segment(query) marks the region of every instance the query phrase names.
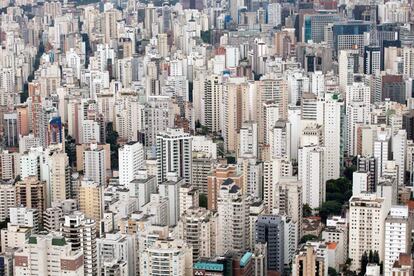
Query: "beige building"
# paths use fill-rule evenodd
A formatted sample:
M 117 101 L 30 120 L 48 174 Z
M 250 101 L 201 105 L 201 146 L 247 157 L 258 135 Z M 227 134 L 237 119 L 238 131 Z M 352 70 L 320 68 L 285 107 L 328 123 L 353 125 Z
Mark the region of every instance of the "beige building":
M 217 210 L 217 198 L 222 184 L 225 180 L 230 179 L 237 183 L 235 184 L 241 188 L 243 184 L 243 175 L 237 172 L 237 169 L 235 165 L 218 165 L 212 172 L 208 177 L 207 181 L 208 185 L 208 210 Z
M 179 230 L 179 237 L 185 241 L 188 245 L 192 247 L 193 259 L 195 262 L 201 258 L 209 258 L 215 256 L 216 252 L 217 223 L 217 216 L 212 212 L 203 208 L 190 208 L 182 215 L 179 224 L 178 222 Z
M 299 251 L 295 257 L 293 264 L 292 273 L 293 276 L 306 276 L 310 275 L 315 276 L 328 276 L 328 269 L 327 258 L 320 256 L 318 251 L 313 245 L 309 244 L 305 244 Z
M 249 120 L 249 100 L 249 86 L 245 78 L 232 78 L 224 85 L 223 92 L 223 102 L 224 110 L 222 134 L 224 139 L 225 149 L 232 152 L 236 151 L 238 136 L 238 132 L 241 127 L 243 122 Z
M 9 209 L 10 207 L 14 207 L 16 204 L 15 194 L 16 192 L 15 187 L 13 184 L 9 183 L 4 183 L 0 182 L 0 221 L 3 221 L 10 216 Z
M 39 221 L 42 222 L 42 216 L 46 208 L 46 182 L 38 180 L 36 176 L 30 176 L 16 183 L 15 188 L 16 186 L 16 206 L 21 206 L 29 208 L 37 209 L 39 212 Z
M 58 151 L 51 153 L 53 154 L 48 156 L 50 184 L 51 190 L 50 198 L 49 199 L 51 203 L 57 203 L 69 198 L 70 173 L 69 160 L 67 155 L 65 152 Z
M 103 188 L 98 184 L 90 180 L 83 180 L 79 189 L 79 203 L 80 211 L 84 213 L 86 218 L 93 219 L 98 224 L 103 215 Z

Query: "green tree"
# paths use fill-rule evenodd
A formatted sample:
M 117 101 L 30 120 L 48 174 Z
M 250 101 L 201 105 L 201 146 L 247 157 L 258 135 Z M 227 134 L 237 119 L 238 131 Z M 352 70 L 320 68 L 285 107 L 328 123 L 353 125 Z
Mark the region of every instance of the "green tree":
M 339 276 L 339 274 L 334 268 L 330 267 L 328 267 L 328 275 L 331 276 Z
M 301 244 L 305 243 L 309 241 L 313 241 L 318 240 L 318 237 L 314 235 L 310 234 L 306 235 L 305 235 L 301 238 L 300 243 Z
M 69 164 L 73 167 L 76 162 L 76 143 L 75 139 L 68 135 L 65 140 L 65 151 L 69 159 Z
M 118 148 L 119 150 L 118 140 L 119 134 L 113 129 L 113 125 L 111 121 L 107 124 L 106 133 L 106 143 L 110 144 L 111 166 L 112 169 L 118 169 L 119 166 L 118 161 Z
M 304 204 L 302 208 L 303 210 L 303 217 L 307 217 L 312 216 L 312 209 L 308 204 Z
M 199 196 L 199 206 L 202 207 L 207 208 L 207 204 L 208 200 L 206 195 L 202 193 L 200 193 Z
M 211 42 L 211 30 L 206 30 L 208 31 L 201 31 L 201 38 L 204 43 L 206 43 L 210 44 Z
M 367 264 L 369 263 L 369 257 L 368 257 L 366 252 L 364 252 L 361 258 L 361 270 L 359 275 L 360 275 L 364 276 L 366 271 Z
M 320 216 L 322 221 L 325 222 L 327 218 L 331 215 L 340 215 L 341 213 L 342 207 L 342 203 L 337 201 L 332 200 L 324 202 L 319 210 L 319 216 Z
M 374 251 L 373 254 L 372 260 L 371 262 L 373 263 L 380 264 L 380 260 L 379 256 L 378 251 Z

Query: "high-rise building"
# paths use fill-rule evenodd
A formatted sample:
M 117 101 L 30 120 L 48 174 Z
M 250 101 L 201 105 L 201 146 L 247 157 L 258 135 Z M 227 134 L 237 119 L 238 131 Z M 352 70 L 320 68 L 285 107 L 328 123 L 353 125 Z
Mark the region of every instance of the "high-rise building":
M 381 47 L 377 46 L 365 46 L 364 49 L 364 74 L 373 75 L 378 75 L 383 68 L 383 58 L 381 55 Z
M 68 157 L 66 153 L 61 151 L 53 151 L 46 157 L 48 166 L 48 182 L 50 189 L 48 192 L 48 207 L 53 203 L 57 203 L 61 202 L 66 199 L 70 197 L 70 172 L 69 161 Z
M 183 213 L 184 213 L 191 208 L 198 208 L 199 206 L 199 193 L 197 189 L 191 185 L 186 184 L 179 186 L 179 216 L 181 217 Z
M 145 275 L 155 275 L 159 273 L 161 266 L 163 269 L 163 273 L 167 275 L 172 275 L 183 276 L 192 275 L 193 273 L 192 264 L 193 266 L 191 247 L 181 240 L 160 239 L 157 240 L 145 250 L 141 251 L 139 259 L 140 263 L 140 274 Z
M 222 183 L 217 200 L 218 228 L 217 254 L 221 255 L 226 253 L 228 251 L 242 251 L 246 250 L 248 245 L 249 225 L 249 215 L 250 199 L 241 193 L 240 187 L 231 179 L 228 179 Z
M 221 83 L 220 77 L 217 75 L 213 75 L 210 77 L 205 79 L 203 84 L 204 98 L 204 116 L 205 126 L 210 130 L 208 131 L 217 132 L 222 129 L 221 122 L 221 111 L 223 110 L 222 105 L 223 105 L 222 100 L 223 87 Z
M 103 190 L 102 186 L 95 182 L 91 180 L 83 180 L 79 189 L 79 207 L 80 211 L 84 213 L 86 218 L 93 219 L 97 223 L 102 219 L 103 213 Z
M 106 178 L 105 155 L 105 150 L 102 148 L 98 148 L 97 144 L 91 144 L 89 149 L 85 149 L 83 153 L 83 163 L 84 179 L 91 180 L 100 185 L 104 185 L 106 182 Z
M 159 183 L 166 181 L 168 173 L 175 173 L 179 177 L 184 178 L 187 184 L 192 184 L 192 178 L 191 176 L 192 172 L 192 137 L 181 129 L 169 129 L 165 132 L 159 133 L 157 136 L 157 164 L 158 174 L 157 178 Z
M 324 138 L 325 143 L 324 144 L 325 149 L 324 152 L 324 181 L 332 179 L 336 179 L 340 177 L 340 171 L 342 163 L 341 140 L 341 117 L 343 105 L 342 101 L 337 94 L 328 94 L 328 92 L 325 96 L 324 109 L 324 118 L 323 122 Z
M 303 193 L 303 203 L 308 205 L 312 208 L 319 208 L 325 200 L 326 192 L 324 172 L 325 174 L 325 149 L 322 147 L 307 146 L 299 149 L 298 162 L 298 180 L 302 181 Z
M 384 225 L 388 210 L 385 198 L 378 197 L 374 194 L 364 194 L 359 196 L 353 196 L 349 202 L 350 206 L 349 217 L 349 250 L 348 257 L 356 261 L 351 263 L 351 270 L 355 271 L 361 269 L 361 258 L 364 253 L 369 253 L 370 250 L 378 252 L 381 260 L 383 260 L 384 252 L 384 234 L 385 232 Z
M 43 215 L 43 220 L 44 218 L 43 225 L 45 230 L 50 232 L 54 231 L 56 232 L 60 230 L 61 222 L 63 218 L 63 212 L 61 208 L 59 207 L 50 207 L 45 210 L 45 211 Z
M 152 175 L 148 175 L 148 171 L 142 170 L 137 172 L 137 174 L 133 180 L 127 186 L 129 190 L 131 195 L 138 198 L 138 211 L 141 211 L 143 206 L 149 202 L 151 194 L 156 193 L 157 183 L 156 176 Z
M 340 91 L 344 94 L 348 85 L 352 85 L 354 81 L 354 75 L 361 72 L 361 63 L 360 59 L 359 50 L 355 49 L 350 50 L 344 50 L 340 51 L 338 59 L 339 69 L 339 85 Z
M 357 172 L 364 172 L 369 173 L 368 176 L 367 192 L 374 192 L 376 191 L 376 187 L 378 183 L 378 179 L 377 175 L 378 165 L 377 159 L 374 157 L 357 156 Z
M 24 178 L 24 179 L 16 183 L 16 206 L 21 206 L 29 208 L 37 209 L 39 213 L 40 218 L 39 219 L 40 223 L 42 223 L 42 219 L 43 213 L 46 208 L 46 182 L 38 180 L 35 176 Z
M 217 221 L 217 215 L 216 215 L 210 211 L 203 208 L 191 208 L 185 211 L 181 217 L 179 224 L 180 233 L 179 237 L 185 241 L 188 245 L 192 247 L 193 260 L 197 261 L 202 258 L 209 258 L 214 257 L 216 253 Z
M 0 183 L 0 221 L 5 221 L 10 216 L 10 212 L 9 208 L 16 206 L 16 191 L 15 186 L 11 183 Z
M 256 243 L 267 243 L 267 270 L 269 271 L 282 273 L 284 269 L 284 228 L 284 223 L 280 217 L 275 215 L 263 215 L 258 217 L 255 228 L 256 234 Z
M 180 188 L 185 184 L 185 180 L 183 178 L 179 178 L 173 175 L 168 177 L 165 181 L 159 184 L 159 193 L 161 197 L 167 198 L 168 202 L 168 221 L 170 226 L 175 226 L 179 220 L 180 214 Z
M 135 261 L 133 257 L 134 248 L 132 236 L 122 234 L 117 232 L 115 233 L 106 233 L 104 237 L 97 239 L 98 274 L 103 275 L 107 275 L 107 272 L 114 268 L 114 263 L 123 267 L 122 271 L 123 273 L 118 275 L 126 276 L 127 275 L 136 275 L 135 266 Z
M 192 166 L 192 176 L 193 184 L 198 190 L 201 194 L 208 195 L 208 175 L 213 169 L 216 163 L 216 161 L 210 157 L 207 153 L 203 152 L 194 152 L 193 150 L 192 157 L 193 155 Z
M 399 257 L 401 253 L 409 253 L 411 245 L 410 234 L 409 215 L 407 206 L 392 206 L 389 213 L 385 221 L 385 230 L 384 261 L 384 275 L 388 275 L 392 274 L 391 271 L 395 261 L 398 261 Z
M 84 275 L 84 260 L 82 252 L 74 252 L 66 241 L 65 238 L 51 234 L 45 235 L 37 235 L 29 237 L 22 250 L 15 253 L 14 272 L 17 275 L 54 275 L 58 276 L 63 274 L 68 275 Z
M 105 43 L 110 43 L 112 39 L 117 39 L 118 37 L 117 24 L 117 20 L 120 20 L 122 15 L 120 11 L 116 9 L 113 8 L 104 12 L 104 17 L 103 19 L 104 23 L 105 37 L 104 35 L 105 41 Z
M 310 243 L 305 243 L 299 250 L 295 257 L 292 268 L 292 275 L 295 276 L 309 275 L 322 276 L 328 276 L 328 258 L 326 250 L 326 246 L 324 245 L 320 247 L 318 245 L 314 245 Z
M 122 146 L 119 150 L 119 184 L 128 187 L 128 186 L 138 173 L 140 169 L 143 169 L 144 165 L 144 152 L 142 144 L 138 142 L 133 143 L 129 143 Z
M 3 150 L 0 154 L 0 179 L 3 180 L 13 180 L 19 175 L 20 171 L 20 166 L 19 162 L 20 154 L 15 152 L 13 153 L 6 150 Z
M 24 207 L 13 207 L 11 208 L 10 209 L 10 223 L 13 225 L 18 225 L 18 226 L 31 228 L 33 233 L 34 233 L 38 232 L 39 228 L 39 213 L 37 209 L 33 209 Z
M 82 252 L 84 260 L 84 275 L 92 276 L 97 274 L 97 250 L 96 239 L 97 235 L 96 228 L 96 224 L 94 220 L 88 219 L 80 212 L 73 212 L 75 213 L 65 216 L 60 230 L 62 234 L 65 238 L 67 242 L 71 245 L 72 250 L 76 252 Z
M 377 161 L 377 179 L 379 179 L 384 174 L 386 167 L 387 162 L 389 159 L 389 154 L 391 146 L 391 139 L 389 131 L 389 129 L 381 129 L 377 131 L 375 140 L 374 141 L 373 150 L 373 154 Z
M 240 135 L 239 142 L 239 150 L 238 152 L 240 157 L 250 156 L 254 157 L 258 157 L 258 145 L 257 124 L 254 122 L 244 122 L 241 127 L 239 131 Z
M 276 208 L 276 200 L 275 196 L 276 186 L 279 180 L 283 177 L 287 177 L 292 176 L 293 172 L 292 163 L 285 159 L 271 159 L 273 160 L 263 162 L 263 192 L 264 202 L 270 212 Z
M 296 240 L 300 240 L 302 236 L 303 203 L 302 186 L 300 181 L 298 181 L 296 176 L 291 176 L 287 177 L 281 177 L 276 186 L 274 193 L 275 200 L 274 207 L 271 213 L 277 214 L 281 216 L 287 217 L 291 219 L 292 223 L 297 224 L 297 229 Z
M 397 167 L 398 172 L 397 177 L 397 181 L 398 187 L 401 187 L 405 185 L 405 174 L 406 162 L 407 140 L 407 134 L 405 130 L 400 130 L 392 135 L 392 145 L 393 159 L 395 160 Z
M 208 210 L 217 210 L 217 199 L 222 185 L 225 181 L 229 179 L 233 181 L 237 185 L 241 188 L 243 184 L 243 175 L 237 171 L 237 167 L 233 165 L 218 165 L 211 173 L 208 177 Z
M 288 122 L 283 120 L 279 120 L 275 122 L 273 128 L 269 130 L 268 137 L 269 137 L 268 142 L 270 146 L 270 155 L 272 159 L 281 159 L 285 158 L 290 159 L 291 152 L 290 148 L 291 134 L 291 124 Z

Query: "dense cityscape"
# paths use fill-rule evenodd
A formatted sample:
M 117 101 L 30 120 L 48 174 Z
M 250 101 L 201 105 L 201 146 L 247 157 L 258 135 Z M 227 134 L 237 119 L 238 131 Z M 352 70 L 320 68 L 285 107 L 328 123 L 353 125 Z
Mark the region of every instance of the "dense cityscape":
M 171 276 L 413 276 L 414 267 L 414 11 L 410 0 L 170 0 L 0 0 L 0 276 L 24 275 L 79 276 Z

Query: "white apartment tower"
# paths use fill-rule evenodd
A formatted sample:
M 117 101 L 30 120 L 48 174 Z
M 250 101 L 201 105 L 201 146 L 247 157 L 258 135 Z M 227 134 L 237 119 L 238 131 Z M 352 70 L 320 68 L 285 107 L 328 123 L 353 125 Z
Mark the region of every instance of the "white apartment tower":
M 269 135 L 270 154 L 271 158 L 281 159 L 285 158 L 290 159 L 291 126 L 289 122 L 281 120 L 278 120 L 274 125 L 273 129 L 270 130 Z
M 383 260 L 384 252 L 384 224 L 388 211 L 386 205 L 385 198 L 378 197 L 374 194 L 363 194 L 359 196 L 354 196 L 350 199 L 349 224 L 349 250 L 348 257 L 353 260 L 351 266 L 351 270 L 356 271 L 360 269 L 361 263 L 361 258 L 364 252 L 369 252 L 370 250 L 377 251 L 381 260 Z
M 192 180 L 192 137 L 181 129 L 170 128 L 165 132 L 159 133 L 157 136 L 157 164 L 158 176 L 157 174 L 158 183 L 161 183 L 167 180 L 167 173 L 175 173 L 179 177 L 184 178 L 187 184 L 191 184 Z
M 400 187 L 404 186 L 405 164 L 406 157 L 407 143 L 407 134 L 406 130 L 398 130 L 397 132 L 393 134 L 392 139 L 392 145 L 393 159 L 394 159 L 397 166 L 397 179 L 398 187 Z
M 140 275 L 164 275 L 187 276 L 193 275 L 192 267 L 193 263 L 192 254 L 192 249 L 181 240 L 173 240 L 167 239 L 163 240 L 159 239 L 154 242 L 150 247 L 140 253 Z M 162 268 L 162 272 L 160 272 L 160 268 Z
M 247 156 L 251 156 L 258 157 L 258 134 L 257 123 L 253 122 L 245 122 L 240 129 L 239 154 L 239 156 L 242 157 Z
M 223 87 L 221 83 L 220 77 L 217 75 L 213 75 L 208 77 L 204 80 L 204 110 L 205 126 L 210 130 L 208 131 L 217 132 L 221 130 L 221 121 L 220 116 L 222 108 L 222 95 Z
M 240 188 L 231 179 L 227 179 L 222 183 L 217 201 L 218 227 L 217 254 L 224 254 L 228 251 L 242 251 L 246 249 L 248 245 L 249 227 L 249 210 L 250 206 L 249 202 L 249 198 L 242 194 Z
M 386 165 L 388 160 L 388 156 L 390 145 L 390 135 L 388 129 L 382 129 L 377 131 L 375 141 L 374 139 L 374 144 L 373 148 L 374 152 L 374 156 L 377 160 L 378 162 L 377 169 L 378 167 L 377 174 L 377 179 L 384 175 L 383 174 L 386 168 Z
M 140 169 L 144 168 L 144 152 L 143 145 L 138 142 L 133 143 L 129 143 L 122 146 L 119 150 L 119 184 L 128 187 L 129 183 L 133 180 L 138 173 Z
M 217 216 L 208 210 L 201 208 L 190 208 L 183 214 L 179 223 L 180 234 L 180 238 L 184 240 L 188 245 L 192 246 L 193 260 L 196 261 L 202 258 L 210 258 L 215 256 L 217 229 Z
M 341 111 L 343 104 L 338 95 L 334 94 L 326 94 L 325 98 L 324 107 L 324 142 L 325 150 L 324 159 L 325 163 L 324 180 L 336 179 L 340 177 L 341 157 Z
M 306 146 L 299 149 L 298 160 L 298 180 L 302 181 L 303 193 L 303 204 L 308 204 L 312 208 L 319 208 L 325 200 L 325 181 L 324 174 L 325 164 L 324 160 L 325 156 L 325 148 L 321 147 L 310 146 Z
M 104 185 L 106 181 L 105 157 L 105 150 L 102 148 L 98 148 L 97 144 L 91 144 L 89 149 L 85 150 L 83 154 L 84 162 L 83 166 L 84 176 L 85 179 L 92 180 L 96 183 L 100 185 Z
M 384 275 L 392 275 L 391 270 L 395 261 L 398 261 L 400 253 L 409 253 L 411 249 L 411 244 L 410 240 L 411 232 L 411 228 L 409 222 L 409 213 L 408 206 L 392 206 L 388 215 L 385 221 L 385 236 Z
M 67 244 L 65 238 L 50 234 L 46 235 L 38 235 L 29 237 L 21 251 L 15 253 L 14 272 L 15 275 L 46 275 L 55 276 L 64 275 L 79 276 L 84 275 L 83 253 L 78 251 L 74 252 L 69 244 Z

